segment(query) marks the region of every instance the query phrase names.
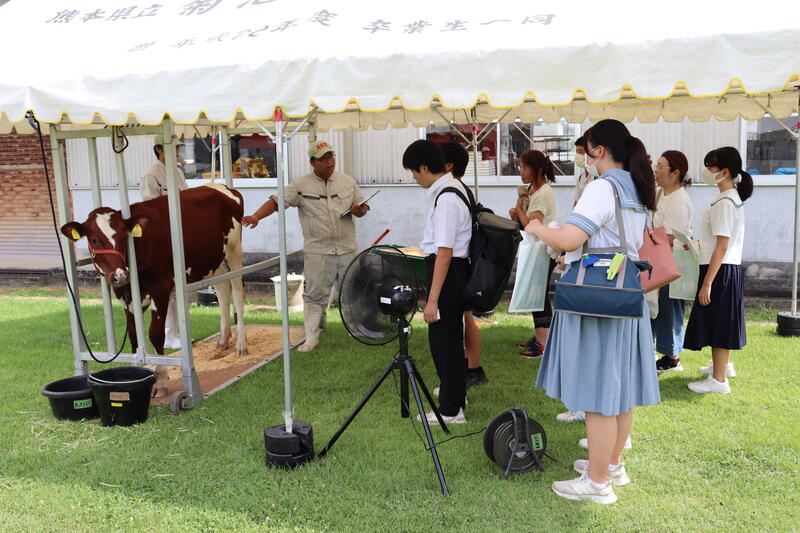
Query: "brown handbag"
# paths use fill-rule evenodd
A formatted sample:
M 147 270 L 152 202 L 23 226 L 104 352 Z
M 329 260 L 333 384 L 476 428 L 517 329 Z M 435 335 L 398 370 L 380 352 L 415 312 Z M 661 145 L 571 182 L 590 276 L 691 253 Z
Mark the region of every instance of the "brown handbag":
M 664 286 L 681 277 L 676 265 L 668 238 L 664 227 L 651 228 L 645 227 L 642 246 L 638 251 L 640 260 L 648 260 L 652 266 L 652 276 L 646 272 L 640 274 L 641 285 L 645 292 L 651 292 Z

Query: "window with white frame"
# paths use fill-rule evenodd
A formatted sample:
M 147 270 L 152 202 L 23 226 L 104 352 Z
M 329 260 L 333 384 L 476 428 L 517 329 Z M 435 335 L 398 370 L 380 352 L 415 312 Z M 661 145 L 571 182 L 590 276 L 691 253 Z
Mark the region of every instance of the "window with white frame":
M 581 125 L 569 123 L 563 120 L 557 123 L 546 123 L 542 121 L 531 123 L 515 122 L 511 124 L 503 124 L 499 126 L 500 148 L 500 170 L 499 175 L 519 175 L 519 155 L 528 150 L 539 150 L 549 157 L 556 167 L 556 175 L 570 175 L 574 174 L 575 142 L 580 135 Z

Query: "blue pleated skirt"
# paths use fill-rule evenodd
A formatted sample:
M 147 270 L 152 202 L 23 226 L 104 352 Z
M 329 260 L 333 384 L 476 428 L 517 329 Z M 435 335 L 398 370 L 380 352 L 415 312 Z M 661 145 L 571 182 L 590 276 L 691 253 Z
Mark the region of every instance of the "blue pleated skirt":
M 643 319 L 616 319 L 591 317 L 555 312 L 535 386 L 545 389 L 547 396 L 561 400 L 569 410 L 596 412 L 608 416 L 615 416 L 626 412 L 636 406 L 654 405 L 660 401 L 659 385 L 654 360 L 653 340 L 647 306 L 643 299 Z

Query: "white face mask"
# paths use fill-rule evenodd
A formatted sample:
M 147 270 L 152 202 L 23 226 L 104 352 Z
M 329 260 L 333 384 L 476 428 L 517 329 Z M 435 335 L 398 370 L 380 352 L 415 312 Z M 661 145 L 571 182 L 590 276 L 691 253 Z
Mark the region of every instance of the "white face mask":
M 593 157 L 594 163 L 589 165 L 588 160 L 589 155 L 587 153 L 586 160 L 585 170 L 588 176 L 592 178 L 596 178 L 600 176 L 599 172 L 596 165 L 599 159 Z
M 706 168 L 701 172 L 701 178 L 704 184 L 711 186 L 717 186 L 721 181 L 725 179 L 724 177 L 717 178 L 724 171 L 721 171 L 714 173 Z
M 577 167 L 582 169 L 586 167 L 586 158 L 585 154 L 576 154 L 575 159 L 575 164 Z

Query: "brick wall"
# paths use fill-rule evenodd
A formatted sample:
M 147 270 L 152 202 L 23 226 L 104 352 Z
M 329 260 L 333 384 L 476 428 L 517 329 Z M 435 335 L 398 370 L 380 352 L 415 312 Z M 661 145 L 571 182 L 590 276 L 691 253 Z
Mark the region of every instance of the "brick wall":
M 0 255 L 10 256 L 41 255 L 52 255 L 58 253 L 58 241 L 53 232 L 49 201 L 42 163 L 38 137 L 34 135 L 0 134 Z M 49 141 L 49 137 L 44 137 L 45 153 L 47 158 L 51 185 L 55 201 L 55 187 Z

